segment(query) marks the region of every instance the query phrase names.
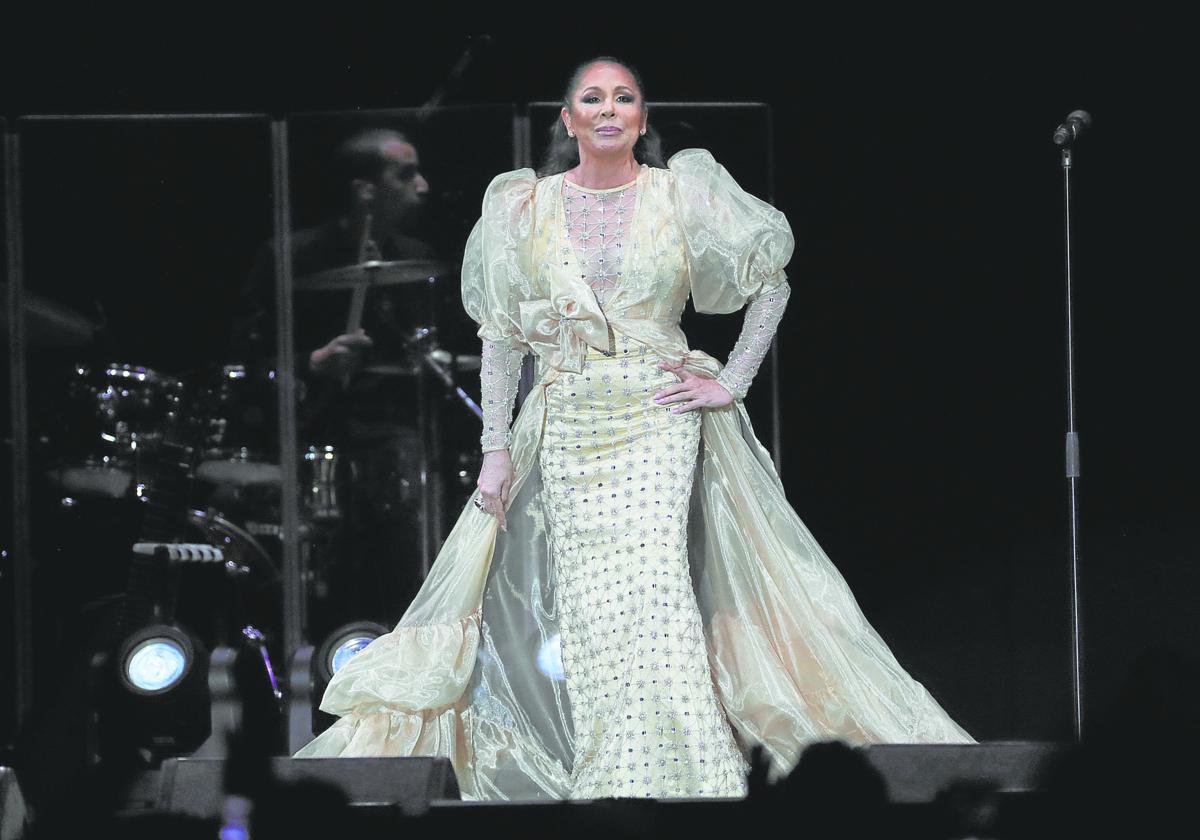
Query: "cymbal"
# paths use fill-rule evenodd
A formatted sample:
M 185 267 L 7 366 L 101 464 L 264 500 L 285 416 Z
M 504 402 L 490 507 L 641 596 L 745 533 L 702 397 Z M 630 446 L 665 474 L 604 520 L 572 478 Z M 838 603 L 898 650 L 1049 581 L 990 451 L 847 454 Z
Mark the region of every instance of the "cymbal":
M 27 342 L 31 345 L 45 347 L 75 347 L 89 344 L 94 338 L 100 326 L 67 307 L 25 290 L 22 295 L 25 318 L 25 333 Z M 0 317 L 0 332 L 6 335 L 8 322 L 7 314 L 7 284 L 0 283 L 0 312 L 4 312 L 4 317 Z
M 394 261 L 368 261 L 363 263 L 329 269 L 295 278 L 294 288 L 298 291 L 350 290 L 378 286 L 425 283 L 447 271 L 446 263 L 430 260 L 398 260 Z

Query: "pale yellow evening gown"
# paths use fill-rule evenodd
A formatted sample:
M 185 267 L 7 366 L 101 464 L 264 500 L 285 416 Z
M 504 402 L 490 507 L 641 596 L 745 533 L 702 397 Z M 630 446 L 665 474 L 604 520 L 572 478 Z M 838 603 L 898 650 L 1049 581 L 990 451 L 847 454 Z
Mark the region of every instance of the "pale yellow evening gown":
M 673 156 L 665 169 L 642 166 L 636 180 L 611 190 L 584 190 L 560 175 L 539 179 L 527 168 L 498 176 L 489 187 L 462 262 L 463 299 L 483 338 L 484 450 L 509 447 L 516 475 L 503 534 L 494 518 L 467 504 L 416 598 L 394 630 L 368 646 L 334 676 L 320 707 L 342 717 L 297 757 L 445 755 L 453 764 L 465 799 L 744 796 L 747 750 L 762 743 L 777 776 L 790 770 L 807 743 L 834 738 L 863 743 L 974 742 L 906 671 L 863 616 L 845 582 L 787 502 L 770 458 L 755 438 L 741 401 L 770 341 L 790 292 L 784 271 L 794 244 L 784 215 L 742 190 L 708 152 L 690 148 Z M 745 327 L 725 369 L 707 354 L 689 349 L 678 322 L 689 294 L 698 312 L 729 313 L 748 305 Z M 738 399 L 726 408 L 674 414 L 651 396 L 676 378 L 657 364 L 682 362 L 693 373 L 716 377 Z M 520 358 L 535 353 L 537 383 L 508 429 Z

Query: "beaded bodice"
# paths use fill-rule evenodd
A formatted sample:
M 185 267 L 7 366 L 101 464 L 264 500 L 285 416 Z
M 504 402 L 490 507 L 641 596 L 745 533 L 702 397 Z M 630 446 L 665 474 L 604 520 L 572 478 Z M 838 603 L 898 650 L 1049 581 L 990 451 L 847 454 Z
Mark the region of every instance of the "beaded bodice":
M 510 423 L 523 353 L 534 352 L 551 368 L 560 370 L 584 342 L 600 350 L 598 324 L 608 323 L 610 344 L 614 329 L 658 349 L 688 346 L 678 323 L 690 295 L 696 311 L 705 314 L 730 313 L 746 306 L 744 329 L 717 381 L 735 398 L 743 398 L 770 347 L 790 291 L 783 268 L 791 254 L 793 239 L 783 214 L 744 191 L 706 151 L 693 149 L 676 154 L 667 169 L 642 165 L 636 179 L 614 188 L 594 189 L 578 186 L 564 172 L 538 179 L 532 170 L 518 170 L 495 179 L 484 198 L 483 213 L 463 253 L 463 304 L 478 323 L 484 343 L 482 364 L 483 452 L 510 446 Z M 575 298 L 586 282 L 595 299 Z
M 626 262 L 625 255 L 633 240 L 629 233 L 635 215 L 638 181 L 618 187 L 598 190 L 579 187 L 563 178 L 562 186 L 564 241 L 570 241 L 582 277 L 592 289 L 603 309 L 613 292 L 620 287 Z

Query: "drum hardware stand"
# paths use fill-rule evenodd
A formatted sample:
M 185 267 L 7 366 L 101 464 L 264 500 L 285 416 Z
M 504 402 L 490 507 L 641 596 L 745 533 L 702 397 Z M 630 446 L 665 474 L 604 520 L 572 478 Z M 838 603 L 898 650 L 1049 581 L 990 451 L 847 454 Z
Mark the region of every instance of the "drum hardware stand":
M 440 443 L 437 423 L 431 422 L 430 414 L 431 406 L 425 392 L 426 367 L 444 385 L 450 395 L 456 397 L 465 408 L 482 421 L 483 414 L 480 407 L 455 380 L 447 365 L 454 358 L 436 346 L 434 328 L 420 327 L 405 341 L 408 351 L 421 362 L 418 371 L 418 432 L 421 440 L 428 443 L 421 455 L 421 480 L 424 491 L 422 502 L 422 576 L 427 577 L 442 538 L 442 478 L 440 470 Z M 433 453 L 432 463 L 427 453 Z
M 283 711 L 283 694 L 274 671 L 263 633 L 252 625 L 248 625 L 241 630 L 243 639 L 247 645 L 253 647 L 258 651 L 263 662 L 264 669 L 279 709 Z
M 435 425 L 430 416 L 431 407 L 426 390 L 427 374 L 423 365 L 416 369 L 417 416 L 418 438 L 421 444 L 419 458 L 419 478 L 421 489 L 420 503 L 421 513 L 420 531 L 421 555 L 421 577 L 427 578 L 436 550 L 434 533 L 440 531 L 440 520 L 434 520 L 436 506 L 432 497 L 433 493 L 440 491 L 440 477 L 436 470 Z M 431 334 L 429 328 L 418 328 L 416 342 Z
M 448 352 L 440 349 L 430 341 L 431 346 L 427 348 L 420 345 L 427 339 L 431 338 L 432 330 L 422 327 L 408 343 L 410 351 L 437 376 L 453 396 L 457 397 L 466 408 L 479 419 L 483 420 L 483 411 L 455 381 L 447 365 L 453 359 Z

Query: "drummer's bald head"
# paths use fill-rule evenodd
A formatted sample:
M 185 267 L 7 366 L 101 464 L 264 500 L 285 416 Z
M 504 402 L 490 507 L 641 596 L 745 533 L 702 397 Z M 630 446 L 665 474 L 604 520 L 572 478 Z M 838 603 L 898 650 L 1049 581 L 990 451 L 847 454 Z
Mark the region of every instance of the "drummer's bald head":
M 343 141 L 335 150 L 333 163 L 334 176 L 340 188 L 348 186 L 355 180 L 377 181 L 388 165 L 398 157 L 410 154 L 409 150 L 415 151 L 415 145 L 402 133 L 393 129 L 371 128 L 359 132 Z

